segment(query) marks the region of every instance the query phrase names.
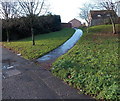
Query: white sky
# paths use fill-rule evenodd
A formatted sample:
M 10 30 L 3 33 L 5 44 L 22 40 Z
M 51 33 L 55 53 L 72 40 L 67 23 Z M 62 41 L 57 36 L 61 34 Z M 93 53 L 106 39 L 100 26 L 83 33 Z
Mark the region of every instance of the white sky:
M 79 17 L 80 10 L 78 9 L 81 8 L 84 3 L 95 3 L 96 1 L 100 1 L 98 0 L 46 0 L 50 5 L 50 9 L 49 9 L 52 14 L 60 15 L 61 17 L 61 21 L 64 22 L 68 22 L 73 19 L 76 18 L 82 22 L 86 22 L 84 20 Z M 6 0 L 9 1 L 15 1 L 13 0 Z M 116 1 L 120 1 L 120 0 L 113 0 Z
M 61 17 L 61 21 L 63 22 L 67 22 L 73 19 L 73 18 L 77 18 L 78 19 L 82 22 L 84 22 L 84 20 L 80 19 L 79 14 L 80 10 L 78 9 L 81 8 L 84 3 L 86 3 L 94 1 L 95 0 L 48 0 L 50 4 L 50 10 L 52 13 L 53 14 L 60 15 Z

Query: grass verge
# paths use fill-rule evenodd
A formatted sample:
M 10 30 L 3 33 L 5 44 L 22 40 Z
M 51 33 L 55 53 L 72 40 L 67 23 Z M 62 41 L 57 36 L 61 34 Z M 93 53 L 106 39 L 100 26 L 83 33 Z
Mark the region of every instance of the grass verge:
M 120 63 L 118 63 L 119 57 L 118 50 L 119 40 L 118 35 L 107 34 L 105 34 L 98 32 L 103 30 L 106 33 L 110 31 L 111 26 L 109 25 L 107 26 L 106 24 L 106 26 L 107 29 L 100 29 L 104 27 L 102 26 L 96 26 L 89 28 L 89 32 L 91 32 L 88 34 L 85 32 L 79 41 L 69 52 L 62 56 L 57 59 L 53 64 L 51 70 L 52 68 L 52 73 L 56 76 L 62 79 L 70 85 L 78 89 L 83 92 L 83 93 L 88 94 L 98 99 L 117 99 L 117 101 L 120 97 L 118 95 L 120 94 L 119 87 L 120 80 L 118 76 L 120 73 L 119 69 L 120 65 Z M 96 30 L 99 29 L 98 31 Z
M 17 53 L 21 53 L 24 58 L 28 59 L 32 60 L 30 59 L 35 59 L 43 55 L 52 50 L 56 48 L 62 44 L 68 39 L 71 37 L 74 32 L 74 30 L 69 28 L 65 28 L 67 29 L 64 29 L 60 31 L 50 33 L 44 34 L 39 35 L 35 36 L 36 44 L 35 46 L 32 46 L 31 36 L 30 38 L 23 39 L 18 41 L 12 42 L 4 42 L 2 43 L 5 47 L 10 49 Z

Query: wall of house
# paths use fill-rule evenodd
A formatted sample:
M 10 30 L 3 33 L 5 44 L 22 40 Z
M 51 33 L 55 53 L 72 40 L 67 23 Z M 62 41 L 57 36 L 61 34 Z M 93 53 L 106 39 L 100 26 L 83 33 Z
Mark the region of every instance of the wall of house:
M 91 22 L 91 26 L 99 25 L 108 24 L 110 23 L 110 20 L 108 19 L 92 19 Z
M 120 16 L 118 19 L 118 24 L 120 24 Z
M 72 27 L 71 23 L 61 23 L 61 27 L 64 28 L 72 28 Z
M 92 19 L 91 22 L 90 26 L 100 25 L 111 24 L 111 22 L 109 18 L 104 19 L 100 18 L 102 19 L 98 18 L 100 19 Z M 116 24 L 120 23 L 120 19 L 116 18 L 114 20 Z
M 73 28 L 76 27 L 80 27 L 81 25 L 81 23 L 79 21 L 75 20 L 74 20 L 70 22 Z

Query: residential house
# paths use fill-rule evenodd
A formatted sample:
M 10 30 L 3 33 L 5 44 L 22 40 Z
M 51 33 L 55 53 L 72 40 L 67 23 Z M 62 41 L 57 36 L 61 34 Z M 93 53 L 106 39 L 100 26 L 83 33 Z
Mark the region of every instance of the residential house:
M 107 11 L 109 10 L 91 10 L 89 14 L 90 26 L 100 25 L 109 24 L 111 23 L 110 19 L 110 15 L 112 15 L 113 18 L 114 16 L 114 20 L 117 24 L 118 19 L 117 21 L 118 17 L 117 14 L 112 10 Z
M 74 18 L 75 19 L 73 19 L 67 23 L 71 23 L 72 28 L 77 27 L 77 28 L 81 26 L 82 25 L 80 21 Z

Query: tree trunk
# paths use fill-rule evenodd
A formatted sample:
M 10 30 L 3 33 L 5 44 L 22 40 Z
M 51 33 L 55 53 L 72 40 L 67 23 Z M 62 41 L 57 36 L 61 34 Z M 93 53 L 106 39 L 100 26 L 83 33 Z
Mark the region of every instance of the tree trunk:
M 31 26 L 31 30 L 32 40 L 32 45 L 35 45 L 34 33 L 33 28 Z
M 90 24 L 88 20 L 85 21 L 88 23 L 87 29 L 87 33 L 89 33 L 88 28 L 89 30 Z
M 11 41 L 9 39 L 9 33 L 8 28 L 6 34 L 7 32 L 7 42 Z
M 113 34 L 116 34 L 116 30 L 115 23 L 112 24 L 113 30 Z
M 88 30 L 90 26 L 89 22 L 87 28 L 87 33 L 89 33 L 89 30 Z
M 87 33 L 88 35 L 88 30 L 89 26 L 87 26 Z
M 112 24 L 113 32 L 113 34 L 116 34 L 116 29 L 115 24 L 112 17 L 110 15 L 110 19 Z

